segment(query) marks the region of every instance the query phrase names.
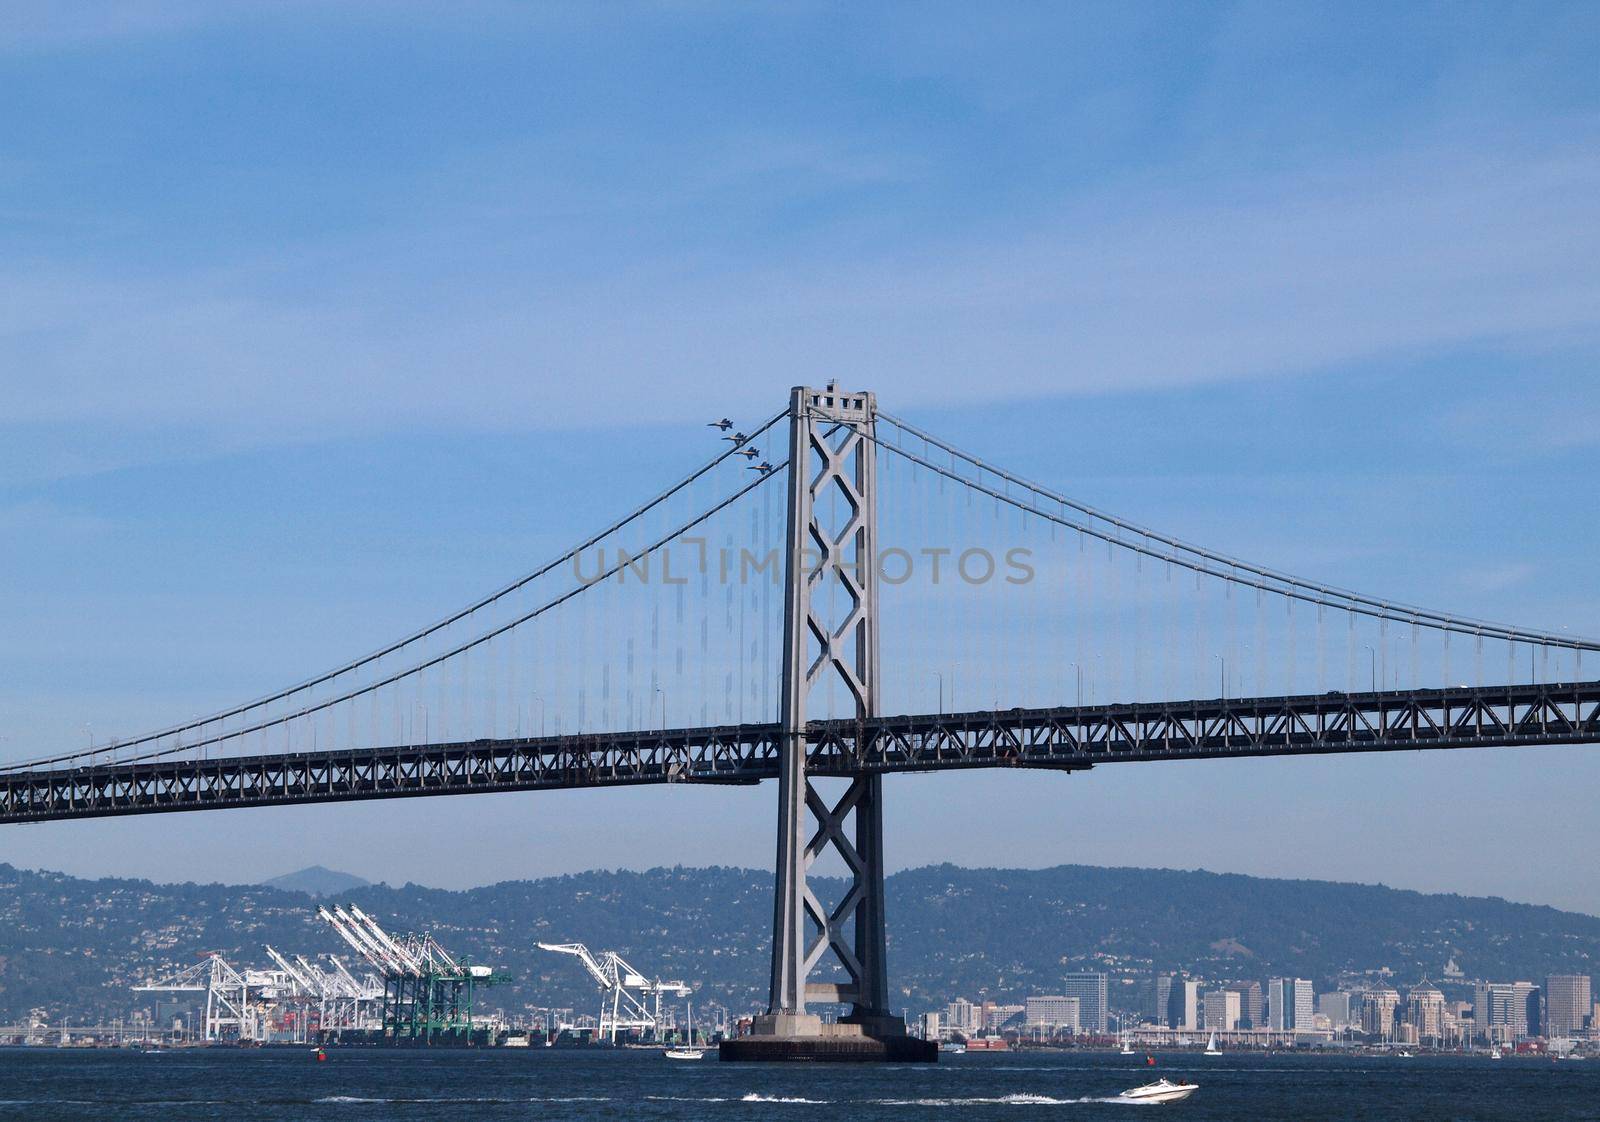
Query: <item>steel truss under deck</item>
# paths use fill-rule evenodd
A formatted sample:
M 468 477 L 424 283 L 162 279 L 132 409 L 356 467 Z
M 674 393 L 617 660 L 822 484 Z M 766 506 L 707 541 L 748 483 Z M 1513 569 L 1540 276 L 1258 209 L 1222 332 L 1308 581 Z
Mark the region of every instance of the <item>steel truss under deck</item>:
M 1501 687 L 1314 695 L 896 716 L 807 723 L 807 772 L 811 775 L 847 777 L 982 767 L 1024 767 L 1079 771 L 1101 763 L 1430 749 L 1600 743 L 1600 681 Z M 499 740 L 214 759 L 160 761 L 0 774 L 0 824 L 284 804 L 677 782 L 750 783 L 779 776 L 779 726 L 763 724 L 614 734 Z

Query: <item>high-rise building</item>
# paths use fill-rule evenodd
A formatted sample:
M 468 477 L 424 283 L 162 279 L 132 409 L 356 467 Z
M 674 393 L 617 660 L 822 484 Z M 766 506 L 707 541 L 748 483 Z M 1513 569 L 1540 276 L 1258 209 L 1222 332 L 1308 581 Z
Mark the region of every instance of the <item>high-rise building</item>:
M 1365 1034 L 1384 1040 L 1393 1039 L 1395 1034 L 1395 1014 L 1400 1002 L 1399 993 L 1391 988 L 1383 987 L 1368 991 L 1362 996 L 1361 1027 Z
M 1169 999 L 1167 1023 L 1169 1027 L 1180 1030 L 1194 1031 L 1199 1028 L 1200 1013 L 1199 982 L 1190 980 L 1179 980 L 1174 982 Z
M 1294 1029 L 1299 1030 L 1308 1030 L 1314 1027 L 1315 992 L 1312 982 L 1307 979 L 1296 979 L 1294 994 Z
M 1316 1001 L 1317 1012 L 1327 1017 L 1332 1028 L 1339 1029 L 1352 1025 L 1352 994 L 1346 991 L 1338 991 L 1317 995 Z M 1355 1010 L 1359 1014 L 1359 1003 Z
M 1249 981 L 1229 984 L 1226 988 L 1240 994 L 1240 1028 L 1252 1029 L 1265 1027 L 1263 990 L 1259 982 Z
M 963 998 L 956 998 L 947 1005 L 944 1017 L 945 1027 L 964 1033 L 971 1033 L 981 1029 L 981 1012 L 979 1007 Z
M 1041 1027 L 1063 1032 L 1077 1033 L 1081 1027 L 1081 1003 L 1079 998 L 1062 995 L 1036 995 L 1025 998 L 1025 1024 L 1029 1027 Z
M 1414 1027 L 1419 1042 L 1441 1043 L 1444 1037 L 1445 999 L 1442 992 L 1426 981 L 1408 991 L 1405 1021 Z
M 1232 1031 L 1239 1028 L 1240 1012 L 1240 993 L 1230 989 L 1209 991 L 1205 994 L 1204 1005 L 1204 1023 L 1202 1027 L 1208 1031 Z
M 1546 1036 L 1543 1011 L 1543 995 L 1540 987 L 1528 982 L 1512 983 L 1525 1014 L 1528 1036 Z
M 1108 976 L 1104 973 L 1090 972 L 1064 974 L 1062 990 L 1065 996 L 1078 998 L 1080 1003 L 1080 1023 L 1083 1032 L 1103 1035 L 1107 1030 L 1108 996 Z
M 987 1032 L 998 1031 L 1009 1022 L 1023 1014 L 1025 1007 L 1019 1004 L 1001 1004 L 986 1000 L 982 1005 L 980 1017 L 983 1030 Z
M 1546 978 L 1545 989 L 1546 1035 L 1553 1038 L 1577 1037 L 1583 1034 L 1592 1013 L 1592 981 L 1588 975 L 1553 975 Z
M 1530 982 L 1521 981 L 1512 983 L 1478 983 L 1475 989 L 1474 1015 L 1475 1031 L 1489 1042 L 1508 1043 L 1540 1034 L 1539 989 Z
M 1266 997 L 1267 1011 L 1267 1027 L 1278 1031 L 1308 1030 L 1313 1027 L 1314 1004 L 1315 1000 L 1312 983 L 1308 979 L 1274 978 L 1269 980 Z
M 1174 976 L 1169 974 L 1156 974 L 1153 979 L 1152 1005 L 1150 1011 L 1150 1019 L 1153 1023 L 1170 1025 L 1169 1010 L 1171 1005 Z

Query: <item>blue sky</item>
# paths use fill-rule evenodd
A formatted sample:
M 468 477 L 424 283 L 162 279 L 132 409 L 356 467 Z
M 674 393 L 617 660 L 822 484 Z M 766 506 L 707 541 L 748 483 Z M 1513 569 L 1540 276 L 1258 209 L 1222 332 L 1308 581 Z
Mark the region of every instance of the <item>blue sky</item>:
M 1600 447 L 1600 19 L 1591 5 L 1175 5 L 857 6 L 9 3 L 0 39 L 0 540 L 0 758 L 141 729 L 245 696 L 371 647 L 523 570 L 706 454 L 705 418 L 768 416 L 791 384 L 835 378 L 876 389 L 885 406 L 1082 499 L 1219 548 L 1348 587 L 1529 626 L 1600 634 L 1596 521 L 1586 506 Z M 1600 895 L 1581 862 L 1527 860 L 1524 841 L 1584 848 L 1600 828 L 1593 749 L 1108 768 L 1075 778 L 916 777 L 890 785 L 891 860 L 1007 864 L 1082 860 L 1364 880 L 1549 902 L 1600 913 Z M 453 886 L 599 865 L 766 861 L 772 790 L 580 793 L 196 815 L 8 830 L 0 859 L 83 872 L 253 880 L 315 861 L 376 877 Z M 1025 854 L 985 824 L 1031 822 Z M 665 845 L 661 829 L 685 820 L 705 827 Z

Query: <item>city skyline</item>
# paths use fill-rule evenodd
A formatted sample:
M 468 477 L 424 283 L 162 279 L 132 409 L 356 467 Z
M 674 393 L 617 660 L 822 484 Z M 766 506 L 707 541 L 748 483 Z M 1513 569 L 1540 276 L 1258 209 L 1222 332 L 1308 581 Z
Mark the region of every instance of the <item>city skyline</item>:
M 1144 1001 L 1105 1007 L 1106 1014 L 1085 1019 L 1082 999 L 1070 994 L 1029 994 L 1018 1003 L 960 997 L 922 1015 L 923 1032 L 935 1035 L 999 1036 L 1003 1031 L 1059 1037 L 1131 1036 L 1152 1043 L 1151 1030 L 1168 1030 L 1172 1043 L 1182 1043 L 1184 1034 L 1201 1034 L 1230 1043 L 1267 1047 L 1287 1042 L 1328 1043 L 1357 1032 L 1373 1043 L 1421 1045 L 1439 1048 L 1512 1046 L 1534 1041 L 1600 1041 L 1600 1003 L 1594 1003 L 1591 975 L 1550 975 L 1539 981 L 1453 983 L 1455 989 L 1471 993 L 1471 1000 L 1450 999 L 1428 978 L 1397 986 L 1380 981 L 1360 981 L 1317 993 L 1311 979 L 1271 979 L 1265 990 L 1264 1023 L 1250 1023 L 1250 995 L 1262 993 L 1259 981 L 1209 981 L 1160 971 L 1147 979 L 1158 1014 Z M 1110 980 L 1135 981 L 1124 974 L 1085 972 L 1063 974 L 1063 989 L 1104 993 Z

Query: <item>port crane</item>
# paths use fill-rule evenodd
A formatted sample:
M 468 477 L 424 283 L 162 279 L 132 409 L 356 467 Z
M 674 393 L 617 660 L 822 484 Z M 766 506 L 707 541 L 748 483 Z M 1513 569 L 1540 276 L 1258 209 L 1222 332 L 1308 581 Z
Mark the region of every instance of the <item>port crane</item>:
M 186 994 L 204 995 L 203 1039 L 210 1041 L 234 1040 L 249 1041 L 261 1039 L 265 1034 L 260 977 L 249 977 L 229 964 L 217 952 L 210 952 L 192 965 L 164 978 L 131 987 L 135 994 Z
M 394 939 L 375 920 L 353 904 L 348 907 L 318 907 L 318 917 L 331 926 L 350 947 L 381 973 L 383 986 L 380 1022 L 385 1038 L 421 1040 L 430 1043 L 443 1036 L 470 1040 L 474 1032 L 473 1002 L 476 986 L 503 981 L 490 967 L 459 962 L 428 933 Z
M 631 1030 L 655 1036 L 659 1035 L 662 994 L 686 996 L 693 991 L 685 982 L 649 979 L 631 966 L 614 951 L 603 951 L 598 959 L 582 943 L 556 944 L 538 942 L 539 949 L 576 957 L 600 988 L 599 1034 L 615 1044 L 618 1030 Z
M 299 1007 L 303 1024 L 312 1008 L 316 1008 L 318 1029 L 324 1039 L 338 1039 L 345 1031 L 363 1031 L 377 1026 L 377 1013 L 384 994 L 383 982 L 370 972 L 360 982 L 333 956 L 327 956 L 335 970 L 323 969 L 297 954 L 291 959 L 268 944 L 265 951 L 288 982 L 286 992 L 280 992 L 280 1000 Z

